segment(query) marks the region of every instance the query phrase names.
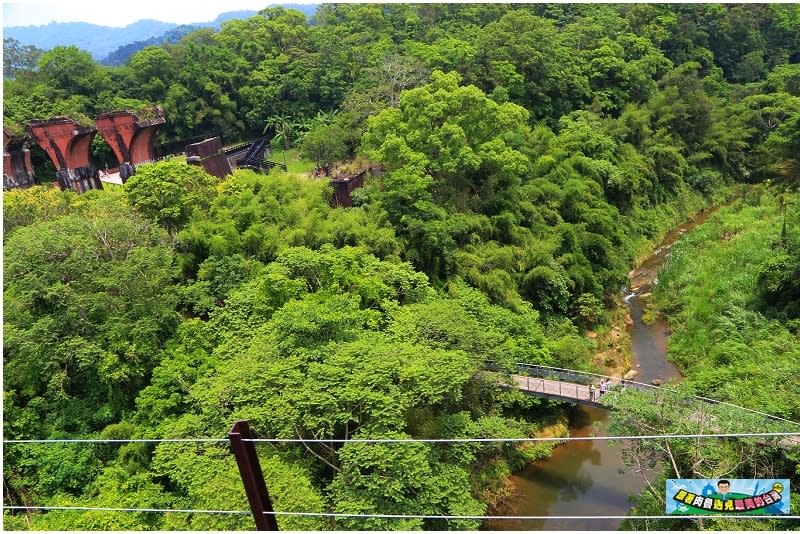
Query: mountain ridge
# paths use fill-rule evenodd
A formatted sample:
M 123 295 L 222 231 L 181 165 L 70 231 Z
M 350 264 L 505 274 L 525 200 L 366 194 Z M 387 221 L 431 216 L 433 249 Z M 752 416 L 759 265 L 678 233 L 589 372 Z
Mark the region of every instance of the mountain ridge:
M 66 46 L 73 45 L 83 50 L 89 51 L 96 60 L 104 57 L 121 46 L 132 41 L 150 38 L 161 35 L 178 26 L 178 24 L 161 22 L 153 19 L 143 19 L 122 27 L 103 26 L 84 22 L 69 22 L 65 23 L 53 22 L 45 25 L 31 26 L 7 27 L 3 29 L 4 38 L 13 38 L 25 45 L 32 45 L 44 50 L 48 50 L 56 46 Z
M 165 22 L 150 18 L 141 19 L 122 27 L 107 26 L 84 22 L 51 22 L 45 25 L 11 26 L 3 28 L 3 37 L 15 39 L 24 45 L 32 45 L 45 51 L 57 46 L 68 46 L 72 45 L 89 52 L 97 62 L 113 61 L 118 64 L 125 51 L 120 52 L 121 48 L 129 47 L 133 53 L 138 50 L 133 45 L 146 43 L 143 47 L 152 44 L 160 44 L 164 42 L 171 42 L 168 34 L 179 28 L 193 27 L 198 28 L 212 27 L 218 29 L 222 23 L 228 20 L 253 16 L 258 12 L 254 10 L 237 10 L 220 13 L 214 20 L 182 24 Z M 319 4 L 280 4 L 284 7 L 302 11 L 308 19 L 312 16 Z

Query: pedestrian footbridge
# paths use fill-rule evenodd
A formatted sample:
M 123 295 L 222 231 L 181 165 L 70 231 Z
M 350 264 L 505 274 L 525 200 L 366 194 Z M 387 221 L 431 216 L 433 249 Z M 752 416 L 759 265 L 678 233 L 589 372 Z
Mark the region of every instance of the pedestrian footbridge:
M 606 381 L 606 395 L 611 392 L 634 389 L 652 392 L 662 391 L 668 393 L 670 389 L 654 385 L 613 377 L 569 369 L 530 364 L 518 363 L 509 378 L 501 379 L 505 388 L 515 388 L 528 395 L 564 402 L 586 405 L 608 410 L 613 409 L 604 400 L 604 395 L 600 388 L 601 382 Z M 693 404 L 696 402 L 701 404 L 726 405 L 759 416 L 764 421 L 788 423 L 795 427 L 800 426 L 800 423 L 740 406 L 701 396 L 684 397 L 680 402 Z M 780 440 L 783 446 L 800 446 L 800 435 Z M 690 418 L 699 422 L 711 416 L 699 407 Z M 714 423 L 709 420 L 709 424 L 713 427 Z
M 516 367 L 516 374 L 511 375 L 514 383 L 518 389 L 527 394 L 539 397 L 609 409 L 602 401 L 601 383 L 604 379 L 607 384 L 606 391 L 621 390 L 629 387 L 644 390 L 656 390 L 658 386 L 597 374 L 568 369 L 537 365 L 518 363 Z M 594 387 L 593 393 L 590 385 Z

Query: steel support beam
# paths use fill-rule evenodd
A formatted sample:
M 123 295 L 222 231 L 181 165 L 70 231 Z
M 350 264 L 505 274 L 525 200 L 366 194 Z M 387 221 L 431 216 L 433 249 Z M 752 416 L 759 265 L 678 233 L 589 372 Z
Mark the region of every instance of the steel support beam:
M 248 421 L 240 420 L 235 423 L 228 435 L 236 460 L 257 530 L 264 531 L 275 531 L 279 530 L 255 448 Z

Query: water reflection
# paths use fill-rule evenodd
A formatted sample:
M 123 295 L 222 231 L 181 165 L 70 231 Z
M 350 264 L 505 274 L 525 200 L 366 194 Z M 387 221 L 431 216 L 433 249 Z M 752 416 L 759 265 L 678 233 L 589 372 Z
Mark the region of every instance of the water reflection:
M 520 496 L 494 514 L 499 515 L 554 516 L 593 516 L 624 515 L 629 507 L 628 496 L 639 492 L 644 484 L 640 476 L 625 472 L 620 473 L 621 459 L 621 447 L 610 447 L 608 441 L 572 441 L 556 447 L 550 459 L 534 462 L 511 478 Z M 613 530 L 618 528 L 622 520 L 604 519 L 543 519 L 539 520 L 491 520 L 484 527 L 493 530 Z M 605 435 L 609 414 L 602 409 L 580 406 L 575 408 L 571 420 L 570 433 L 574 436 Z

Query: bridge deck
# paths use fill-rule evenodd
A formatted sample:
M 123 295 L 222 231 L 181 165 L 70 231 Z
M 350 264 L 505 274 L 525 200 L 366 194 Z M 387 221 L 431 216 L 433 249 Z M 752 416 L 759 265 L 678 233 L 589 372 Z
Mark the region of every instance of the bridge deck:
M 520 390 L 527 394 L 541 397 L 593 406 L 603 408 L 608 408 L 600 402 L 600 393 L 599 388 L 595 387 L 594 398 L 590 398 L 590 391 L 588 385 L 578 384 L 574 383 L 527 376 L 513 375 L 512 377 Z
M 594 399 L 590 398 L 590 391 L 588 385 L 565 381 L 561 381 L 521 375 L 512 375 L 515 385 L 523 392 L 530 395 L 562 401 L 581 404 L 606 409 L 610 409 L 600 401 L 600 390 L 595 386 Z M 780 446 L 786 448 L 800 446 L 800 436 L 788 436 L 779 440 Z

